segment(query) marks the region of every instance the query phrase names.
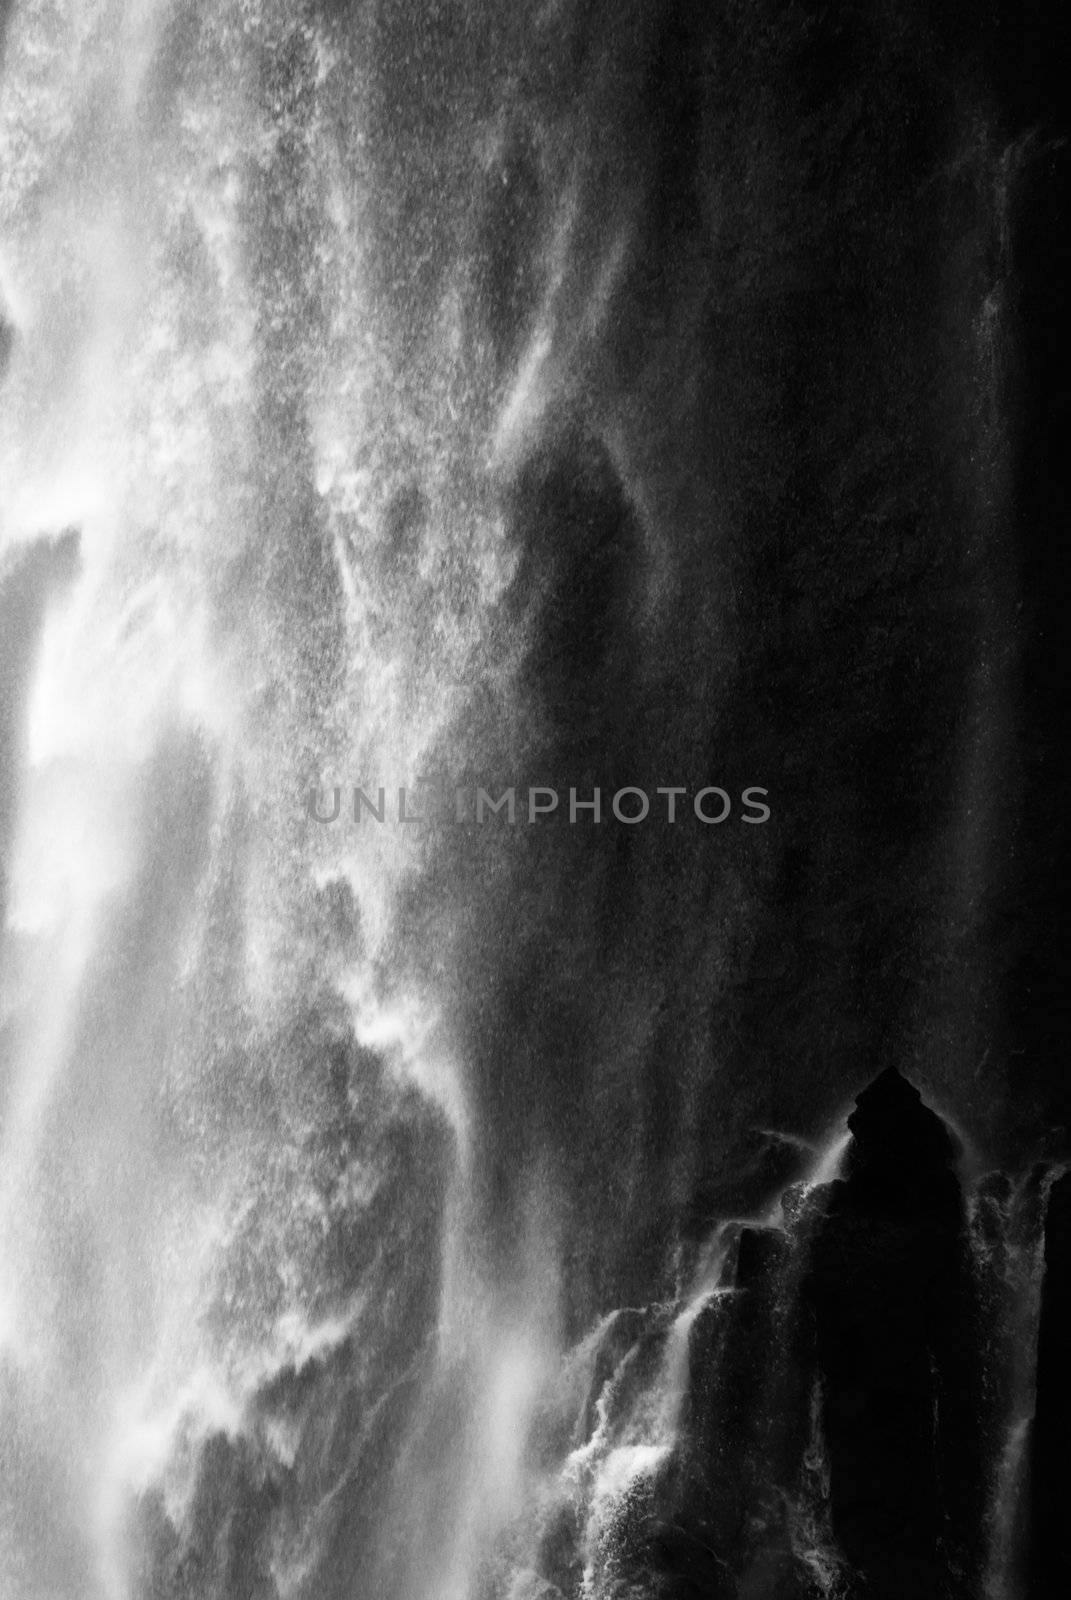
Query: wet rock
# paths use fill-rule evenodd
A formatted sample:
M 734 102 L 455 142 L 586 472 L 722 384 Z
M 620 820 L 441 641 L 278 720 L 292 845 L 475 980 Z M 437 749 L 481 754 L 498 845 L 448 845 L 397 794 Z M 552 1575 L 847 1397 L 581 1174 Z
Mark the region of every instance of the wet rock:
M 659 1595 L 669 1598 L 763 1595 L 764 1600 L 797 1600 L 810 1593 L 794 1552 L 788 1513 L 806 1447 L 811 1363 L 805 1322 L 799 1315 L 799 1252 L 787 1235 L 772 1227 L 743 1226 L 727 1261 L 724 1286 L 701 1309 L 690 1332 L 687 1393 L 683 1402 L 674 1511 L 654 1543 L 654 1566 L 660 1577 Z
M 769 1204 L 770 1196 L 802 1179 L 813 1159 L 812 1153 L 802 1141 L 763 1129 L 748 1129 L 719 1163 L 717 1169 L 700 1180 L 683 1225 L 689 1237 L 706 1238 L 714 1220 L 731 1215 L 748 1216 L 757 1215 Z
M 970 1222 L 958 1170 L 961 1149 L 955 1134 L 899 1072 L 890 1068 L 858 1095 L 838 1181 L 788 1190 L 781 1207 L 783 1226 L 722 1222 L 717 1238 L 725 1261 L 701 1303 L 652 1321 L 628 1311 L 606 1329 L 601 1384 L 630 1347 L 628 1401 L 638 1415 L 652 1389 L 671 1399 L 684 1373 L 675 1445 L 653 1476 L 627 1498 L 611 1531 L 615 1565 L 603 1575 L 656 1600 L 880 1600 L 975 1600 L 1022 1572 L 1026 1533 L 1018 1513 L 1020 1477 L 1002 1490 L 1010 1422 L 1018 1417 L 1016 1353 L 1033 1331 L 1027 1281 L 1035 1263 L 1046 1168 L 1021 1179 L 990 1172 L 974 1186 Z M 1032 1447 L 1037 1578 L 1029 1596 L 1047 1597 L 1066 1588 L 1067 1545 L 1057 1492 L 1059 1455 L 1071 1425 L 1064 1360 L 1069 1338 L 1067 1258 L 1071 1250 L 1071 1185 L 1065 1178 L 1052 1192 L 1038 1385 L 1038 1433 Z M 564 1594 L 579 1568 L 540 1566 L 558 1578 Z M 1014 1512 L 1002 1544 L 1000 1493 Z M 680 1368 L 673 1340 L 687 1340 Z
M 597 1406 L 605 1387 L 628 1353 L 641 1342 L 645 1335 L 649 1336 L 656 1320 L 646 1308 L 622 1308 L 614 1314 L 601 1339 L 593 1367 L 590 1387 L 582 1415 L 580 1433 L 583 1440 L 589 1441 L 597 1425 Z
M 815 1355 L 822 1393 L 821 1424 L 829 1459 L 831 1517 L 834 1536 L 857 1575 L 857 1593 L 894 1600 L 968 1594 L 981 1559 L 980 1443 L 977 1434 L 981 1379 L 978 1339 L 960 1186 L 953 1167 L 958 1147 L 948 1128 L 895 1069 L 888 1069 L 859 1098 L 849 1123 L 852 1134 L 843 1178 L 829 1187 L 826 1212 L 815 1234 L 803 1295 L 814 1325 Z

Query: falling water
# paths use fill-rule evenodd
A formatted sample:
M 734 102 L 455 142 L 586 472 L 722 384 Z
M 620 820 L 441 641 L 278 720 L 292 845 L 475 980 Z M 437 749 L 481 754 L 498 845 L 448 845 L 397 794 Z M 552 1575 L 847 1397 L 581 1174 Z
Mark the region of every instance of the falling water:
M 808 1234 L 849 1142 L 822 1134 L 870 1075 L 971 999 L 931 1000 L 1005 848 L 1008 675 L 989 661 L 1012 611 L 997 469 L 978 463 L 1001 433 L 977 333 L 991 227 L 976 120 L 949 113 L 911 4 L 902 29 L 859 20 L 874 77 L 838 103 L 811 59 L 811 23 L 794 9 L 598 6 L 375 0 L 16 0 L 0 17 L 0 1597 L 17 1600 L 621 1600 L 634 1586 L 634 1550 L 686 1499 L 699 1416 L 747 1546 L 752 1596 L 777 1560 L 807 1596 L 837 1592 L 819 1383 L 791 1374 Z M 772 827 L 429 827 L 309 815 L 309 795 L 429 783 L 776 786 Z M 938 1103 L 970 1108 L 979 1140 L 992 1132 L 970 1041 L 931 1066 Z M 738 1371 L 754 1391 L 751 1475 L 770 1464 L 750 1523 L 730 1463 Z M 938 273 L 904 217 L 939 185 L 958 244 Z M 879 98 L 897 74 L 920 73 L 920 134 Z M 1014 1408 L 998 1502 L 1015 1497 L 1023 1419 Z M 713 1512 L 692 1553 L 727 1583 Z M 955 883 L 932 864 L 952 831 Z M 755 1279 L 736 1281 L 745 1236 Z M 965 696 L 974 722 L 948 738 Z
M 33 666 L 10 852 L 3 977 L 4 1107 L 0 1168 L 3 1396 L 9 1501 L 0 1584 L 6 1596 L 110 1597 L 132 1593 L 130 1505 L 152 1493 L 172 1528 L 194 1520 L 201 1449 L 253 1435 L 260 1457 L 283 1471 L 303 1447 L 301 1418 L 254 1418 L 255 1398 L 278 1380 L 315 1370 L 390 1318 L 420 1317 L 420 1303 L 389 1305 L 390 1251 L 417 1250 L 416 1280 L 439 1269 L 421 1207 L 377 1241 L 395 1170 L 417 1160 L 431 1206 L 448 1145 L 464 1150 L 464 1109 L 430 985 L 415 991 L 392 946 L 394 908 L 414 851 L 398 832 L 365 833 L 358 851 L 306 823 L 301 785 L 325 767 L 418 776 L 474 642 L 470 622 L 503 582 L 488 520 L 474 513 L 454 549 L 461 603 L 429 606 L 448 531 L 438 505 L 414 569 L 399 580 L 375 558 L 382 509 L 416 474 L 446 501 L 434 428 L 450 428 L 459 378 L 422 372 L 428 393 L 406 394 L 368 280 L 368 177 L 341 147 L 366 135 L 337 116 L 363 97 L 324 29 L 284 7 L 44 4 L 16 7 L 6 35 L 0 141 L 3 306 L 13 332 L 0 434 L 3 570 L 16 574 L 52 530 L 77 528 L 78 577 L 45 602 L 38 637 L 22 641 Z M 507 1510 L 511 1440 L 530 1392 L 541 1332 L 473 1327 L 458 1342 L 496 1340 L 482 1427 L 497 1440 Z M 372 1362 L 352 1380 L 364 1404 L 383 1404 L 405 1374 Z M 306 1557 L 300 1537 L 280 1558 L 280 1588 L 291 1593 Z M 226 1577 L 205 1570 L 203 1593 L 224 1592 Z

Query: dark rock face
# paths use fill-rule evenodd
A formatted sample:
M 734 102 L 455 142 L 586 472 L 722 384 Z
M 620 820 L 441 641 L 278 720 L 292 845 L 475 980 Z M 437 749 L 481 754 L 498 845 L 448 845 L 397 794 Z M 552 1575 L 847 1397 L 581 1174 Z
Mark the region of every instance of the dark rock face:
M 957 1151 L 949 1131 L 896 1069 L 887 1070 L 860 1096 L 849 1124 L 853 1135 L 843 1180 L 832 1185 L 827 1208 L 816 1232 L 803 1294 L 813 1320 L 824 1435 L 829 1456 L 831 1525 L 837 1543 L 860 1579 L 859 1593 L 893 1599 L 972 1593 L 982 1512 L 977 1418 L 981 1391 L 977 1330 L 961 1191 L 952 1167 Z
M 808 1449 L 808 1399 L 813 1379 L 806 1327 L 798 1315 L 799 1257 L 788 1238 L 774 1228 L 746 1228 L 740 1233 L 732 1273 L 734 1292 L 715 1301 L 697 1321 L 692 1344 L 692 1386 L 685 1414 L 684 1468 L 693 1485 L 688 1517 L 661 1538 L 664 1562 L 673 1575 L 664 1592 L 675 1600 L 707 1593 L 775 1600 L 793 1600 L 811 1593 L 794 1547 L 790 1508 L 800 1489 L 801 1464 Z M 702 1571 L 702 1555 L 714 1549 L 723 1557 L 720 1588 Z
M 922 1103 L 919 1091 L 894 1068 L 889 1068 L 858 1096 L 854 1112 L 847 1118 L 852 1140 L 847 1153 L 845 1182 L 834 1189 L 838 1203 L 855 1211 L 875 1215 L 959 1217 L 961 1201 L 960 1184 L 952 1169 L 960 1150 L 946 1123 Z
M 746 1227 L 738 1235 L 730 1294 L 698 1318 L 691 1342 L 689 1392 L 679 1464 L 679 1492 L 667 1535 L 656 1541 L 664 1595 L 717 1594 L 799 1600 L 826 1592 L 833 1572 L 837 1594 L 855 1600 L 948 1600 L 980 1594 L 985 1557 L 984 1429 L 987 1416 L 982 1333 L 953 1134 L 898 1071 L 889 1068 L 857 1098 L 842 1178 L 820 1190 L 785 1193 L 786 1230 Z M 694 1549 L 718 1552 L 718 1581 L 696 1582 Z
M 1032 1524 L 1031 1600 L 1042 1600 L 1071 1591 L 1071 1520 L 1068 1516 L 1066 1489 L 1066 1454 L 1071 1431 L 1071 1373 L 1068 1366 L 1071 1349 L 1071 1172 L 1065 1172 L 1051 1190 L 1046 1221 L 1045 1262 L 1038 1346 L 1037 1395 L 1032 1440 L 1031 1478 Z
M 591 1367 L 591 1385 L 570 1437 L 607 1461 L 619 1445 L 658 1444 L 655 1461 L 606 1498 L 616 1509 L 591 1521 L 571 1489 L 548 1522 L 535 1564 L 538 1580 L 563 1597 L 579 1595 L 585 1566 L 594 1553 L 598 1591 L 655 1600 L 831 1600 L 1045 1600 L 1068 1591 L 1068 1547 L 1059 1468 L 1071 1424 L 1066 1352 L 1071 1340 L 1071 1175 L 1059 1178 L 1049 1196 L 1035 1429 L 1027 1434 L 1045 1195 L 1054 1167 L 1039 1164 L 1018 1177 L 992 1171 L 965 1192 L 959 1173 L 960 1145 L 951 1129 L 892 1067 L 861 1092 L 847 1124 L 851 1134 L 838 1180 L 816 1187 L 797 1182 L 783 1192 L 778 1222 L 721 1221 L 707 1239 L 698 1283 L 687 1298 L 617 1312 L 608 1322 Z M 646 1424 L 670 1400 L 675 1406 L 672 1441 Z

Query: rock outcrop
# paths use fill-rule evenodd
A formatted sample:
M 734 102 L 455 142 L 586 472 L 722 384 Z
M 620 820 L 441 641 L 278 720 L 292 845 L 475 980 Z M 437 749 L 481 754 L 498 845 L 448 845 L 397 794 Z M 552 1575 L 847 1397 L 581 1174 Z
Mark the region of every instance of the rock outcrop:
M 852 1132 L 843 1179 L 833 1184 L 813 1244 L 802 1296 L 813 1318 L 816 1368 L 822 1396 L 822 1430 L 828 1454 L 832 1530 L 837 1544 L 860 1579 L 860 1593 L 896 1600 L 971 1593 L 978 1563 L 983 1498 L 978 1430 L 982 1378 L 976 1314 L 961 1188 L 953 1168 L 958 1149 L 945 1123 L 922 1103 L 919 1093 L 894 1069 L 887 1070 L 860 1096 L 848 1124 Z
M 1068 1545 L 1057 1470 L 1071 1421 L 1066 1352 L 1071 1336 L 1071 1176 L 1051 1188 L 1034 1428 L 1029 1428 L 1043 1203 L 1053 1167 L 1040 1165 L 1017 1179 L 995 1171 L 966 1188 L 957 1136 L 896 1069 L 888 1069 L 858 1095 L 838 1176 L 828 1183 L 794 1182 L 784 1191 L 777 1223 L 722 1219 L 701 1248 L 690 1292 L 679 1300 L 620 1311 L 608 1318 L 590 1364 L 590 1389 L 576 1418 L 567 1491 L 549 1505 L 532 1572 L 563 1597 L 579 1595 L 585 1570 L 596 1591 L 662 1600 L 976 1600 L 992 1594 L 1044 1600 L 1068 1588 Z

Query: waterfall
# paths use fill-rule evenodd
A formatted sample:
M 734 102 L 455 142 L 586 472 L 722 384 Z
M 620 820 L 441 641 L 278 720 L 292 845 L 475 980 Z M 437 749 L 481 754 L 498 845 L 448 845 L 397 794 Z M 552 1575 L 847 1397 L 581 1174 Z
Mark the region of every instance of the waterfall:
M 440 483 L 411 572 L 383 566 L 374 541 L 414 477 L 442 475 L 425 408 L 446 428 L 456 405 L 447 390 L 405 393 L 367 277 L 369 177 L 344 167 L 343 144 L 365 134 L 337 123 L 351 62 L 333 54 L 329 30 L 285 7 L 45 4 L 16 6 L 5 39 L 0 127 L 0 279 L 11 342 L 0 423 L 0 539 L 11 586 L 54 531 L 76 528 L 78 574 L 43 593 L 14 712 L 24 726 L 5 872 L 3 1129 L 0 1141 L 0 1328 L 9 1504 L 0 1587 L 13 1597 L 133 1594 L 131 1504 L 194 1540 L 208 1451 L 251 1451 L 254 1475 L 290 1471 L 314 1424 L 262 1397 L 379 1338 L 388 1353 L 355 1361 L 347 1379 L 362 1407 L 384 1406 L 431 1333 L 442 1243 L 432 1211 L 465 1118 L 433 987 L 403 970 L 393 944 L 398 897 L 420 847 L 394 829 L 347 839 L 308 827 L 301 804 L 310 774 L 389 769 L 400 783 L 420 775 L 475 639 L 471 621 L 503 582 L 487 519 L 472 515 L 457 560 L 463 610 L 434 601 L 429 576 L 445 551 L 448 491 Z M 530 1329 L 506 1353 L 504 1328 L 477 1330 L 502 1370 L 483 1425 L 505 1440 L 527 1400 Z M 412 1167 L 430 1187 L 426 1200 L 390 1214 Z M 391 1253 L 411 1250 L 410 1287 L 395 1290 Z M 299 1573 L 309 1529 L 280 1563 Z M 203 1593 L 228 1592 L 209 1561 Z
M 1032 836 L 1021 760 L 1020 564 L 1012 530 L 1011 348 L 1015 210 L 982 36 L 970 47 L 921 0 L 878 7 L 523 0 L 0 0 L 0 1600 L 819 1600 L 904 1572 L 927 1600 L 953 1571 L 972 1600 L 1024 1600 L 1044 1189 L 1061 1155 L 1046 1047 L 1022 1045 L 1013 992 L 1033 913 L 1014 899 Z M 912 1527 L 906 1555 L 880 1521 L 894 1490 Z M 911 1464 L 905 1489 L 873 1440 Z

